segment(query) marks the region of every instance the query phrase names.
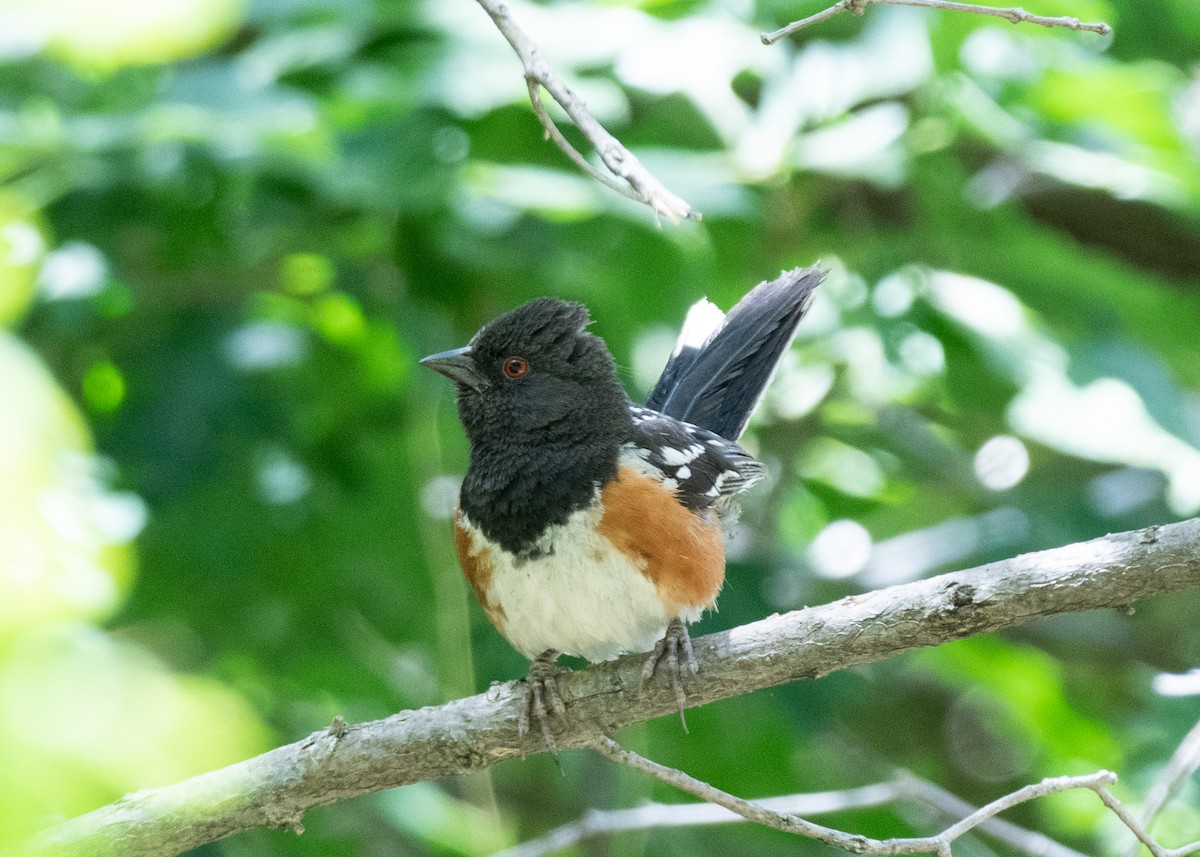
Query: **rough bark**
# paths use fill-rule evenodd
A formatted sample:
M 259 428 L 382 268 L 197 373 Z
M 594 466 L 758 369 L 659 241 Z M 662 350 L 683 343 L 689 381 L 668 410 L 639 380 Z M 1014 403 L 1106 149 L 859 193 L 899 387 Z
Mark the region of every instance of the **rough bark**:
M 1140 599 L 1200 585 L 1200 518 L 1181 523 L 1119 534 L 855 596 L 770 618 L 694 640 L 701 674 L 687 683 L 689 707 L 804 678 L 812 678 L 914 649 L 1026 623 L 1041 617 L 1091 609 L 1124 608 Z M 478 695 L 368 723 L 334 726 L 247 761 L 167 787 L 140 792 L 48 831 L 36 844 L 42 853 L 144 857 L 172 855 L 251 827 L 298 827 L 306 810 L 372 791 L 474 771 L 523 754 L 515 726 L 522 697 L 519 683 L 508 683 Z M 560 750 L 588 746 L 602 734 L 677 710 L 669 683 L 654 682 L 639 692 L 642 656 L 633 656 L 565 676 L 559 684 L 569 709 L 569 724 L 555 739 Z M 530 755 L 544 750 L 531 737 L 522 749 Z

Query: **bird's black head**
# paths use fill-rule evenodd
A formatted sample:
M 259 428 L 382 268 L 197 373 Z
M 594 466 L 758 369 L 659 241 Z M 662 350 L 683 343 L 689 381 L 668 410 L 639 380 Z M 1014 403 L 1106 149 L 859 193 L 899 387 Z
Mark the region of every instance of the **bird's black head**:
M 421 363 L 451 378 L 457 384 L 459 413 L 472 444 L 500 443 L 506 446 L 585 440 L 596 420 L 611 430 L 614 422 L 629 423 L 626 398 L 618 382 L 613 361 L 603 341 L 585 330 L 590 320 L 585 306 L 543 297 L 504 314 L 482 328 L 466 347 L 425 357 Z
M 461 497 L 463 511 L 491 537 L 520 553 L 550 524 L 564 522 L 568 514 L 590 502 L 596 487 L 615 475 L 617 454 L 632 430 L 628 402 L 617 378 L 614 362 L 602 340 L 585 330 L 591 319 L 583 305 L 541 297 L 499 317 L 481 329 L 467 347 L 425 357 L 421 363 L 455 380 L 459 413 L 473 450 Z

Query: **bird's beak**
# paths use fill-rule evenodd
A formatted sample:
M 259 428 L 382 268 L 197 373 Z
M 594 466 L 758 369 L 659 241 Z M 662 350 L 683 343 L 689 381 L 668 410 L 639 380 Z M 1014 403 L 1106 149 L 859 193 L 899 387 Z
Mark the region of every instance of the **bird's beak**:
M 470 345 L 427 356 L 418 361 L 423 365 L 449 378 L 457 384 L 465 385 L 479 392 L 489 384 L 479 372 L 472 358 L 472 351 Z

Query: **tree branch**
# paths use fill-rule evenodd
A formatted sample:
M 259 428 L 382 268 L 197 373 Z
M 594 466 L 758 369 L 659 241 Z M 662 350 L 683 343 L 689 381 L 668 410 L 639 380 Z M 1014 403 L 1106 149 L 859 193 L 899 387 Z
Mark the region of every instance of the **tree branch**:
M 1045 616 L 1090 609 L 1123 608 L 1144 597 L 1200 586 L 1200 518 L 1186 522 L 1123 533 L 847 598 L 833 603 L 776 616 L 693 641 L 701 674 L 688 682 L 688 705 L 694 706 L 803 678 L 813 678 L 917 648 L 1020 625 Z M 37 843 L 45 852 L 87 856 L 164 857 L 260 825 L 298 829 L 305 811 L 368 792 L 483 769 L 506 759 L 545 750 L 536 739 L 520 745 L 516 726 L 522 699 L 519 683 L 508 683 L 476 696 L 348 727 L 341 723 L 247 761 L 167 787 L 139 792 L 46 832 Z M 677 712 L 674 694 L 667 684 L 655 682 L 638 691 L 643 656 L 633 655 L 562 677 L 559 685 L 568 707 L 568 725 L 555 739 L 560 749 L 591 747 L 605 735 L 633 723 Z
M 630 198 L 650 206 L 657 215 L 677 224 L 682 219 L 700 220 L 700 216 L 687 202 L 670 191 L 641 164 L 639 160 L 603 127 L 588 110 L 585 104 L 545 60 L 536 44 L 516 23 L 505 4 L 499 0 L 477 0 L 512 47 L 524 66 L 532 106 L 549 139 L 584 171 L 604 184 Z M 604 165 L 617 180 L 595 169 L 565 138 L 554 123 L 540 97 L 540 88 L 544 88 L 563 109 L 595 149 Z
M 1073 17 L 1049 17 L 1032 14 L 1020 7 L 1001 8 L 946 0 L 840 0 L 833 5 L 815 14 L 792 23 L 771 33 L 763 33 L 760 37 L 763 44 L 770 45 L 791 34 L 807 27 L 820 23 L 848 10 L 860 16 L 870 4 L 902 5 L 968 13 L 1003 18 L 1013 23 L 1030 23 L 1048 27 L 1063 27 L 1077 31 L 1089 31 L 1106 36 L 1112 33 L 1111 26 L 1103 22 L 1087 23 Z
M 498 857 L 546 857 L 592 837 L 659 828 L 715 825 L 752 820 L 714 803 L 651 803 L 629 809 L 601 810 L 590 809 L 579 819 L 494 855 Z M 753 803 L 768 810 L 791 815 L 817 815 L 904 802 L 918 803 L 956 820 L 969 817 L 979 809 L 933 784 L 902 770 L 889 781 L 845 790 L 797 794 L 760 799 Z M 979 829 L 1030 857 L 1086 857 L 1081 853 L 1060 844 L 1043 835 L 998 818 L 990 818 L 979 823 Z
M 1176 794 L 1185 781 L 1200 768 L 1200 722 L 1197 722 L 1181 742 L 1147 795 L 1143 812 L 1143 825 L 1148 831 L 1160 812 Z M 1135 842 L 1129 852 L 1129 857 L 1136 857 L 1139 850 L 1139 843 Z
M 594 749 L 609 758 L 760 824 L 822 842 L 855 854 L 884 855 L 929 854 L 951 857 L 951 844 L 966 833 L 990 821 L 999 813 L 1025 802 L 1072 789 L 1085 788 L 1092 790 L 1141 838 L 1144 834 L 1107 789 L 1117 778 L 1107 770 L 1084 776 L 1047 778 L 1038 783 L 1028 785 L 975 810 L 935 836 L 880 840 L 815 824 L 792 813 L 771 808 L 764 803 L 746 800 L 718 789 L 681 771 L 659 764 L 621 747 L 605 736 L 597 742 Z M 1164 849 L 1147 836 L 1143 842 L 1154 849 L 1156 857 Z M 1187 848 L 1200 848 L 1200 842 Z
M 497 853 L 492 857 L 544 857 L 596 836 L 666 827 L 704 826 L 748 821 L 745 817 L 716 804 L 704 802 L 679 804 L 647 803 L 633 809 L 589 810 L 579 820 L 557 828 L 542 836 Z M 848 790 L 790 795 L 763 799 L 756 802 L 762 807 L 783 813 L 812 815 L 885 805 L 902 799 L 905 795 L 905 784 L 899 775 L 895 780 Z M 1071 857 L 1083 857 L 1072 853 Z

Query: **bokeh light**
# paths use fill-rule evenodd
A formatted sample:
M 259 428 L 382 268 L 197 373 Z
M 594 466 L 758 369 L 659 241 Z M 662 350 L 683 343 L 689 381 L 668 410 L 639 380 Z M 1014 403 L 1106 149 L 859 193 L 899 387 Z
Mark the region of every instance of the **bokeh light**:
M 1010 435 L 1000 435 L 990 439 L 982 445 L 975 455 L 974 464 L 976 476 L 984 487 L 994 491 L 1001 491 L 1014 487 L 1024 478 L 1029 468 L 1029 456 L 1025 445 L 1017 438 Z
M 872 540 L 869 532 L 859 522 L 844 519 L 832 522 L 823 529 L 813 541 L 808 551 L 808 559 L 814 570 L 823 577 L 834 579 L 850 577 L 861 571 L 870 560 L 872 549 Z

